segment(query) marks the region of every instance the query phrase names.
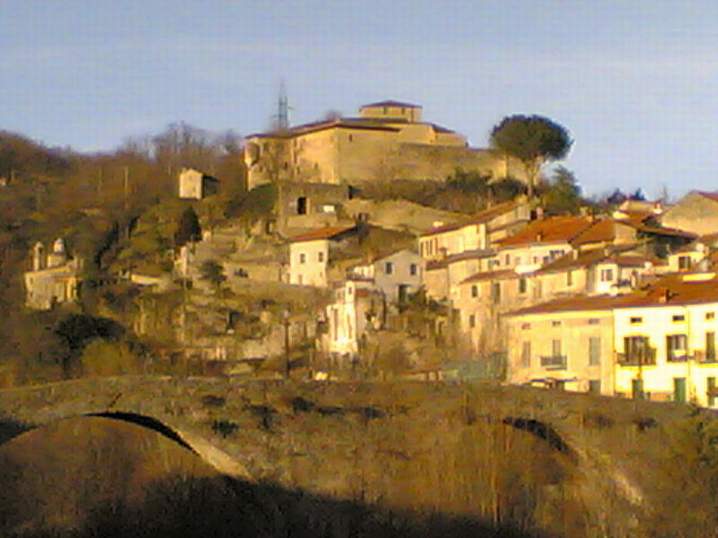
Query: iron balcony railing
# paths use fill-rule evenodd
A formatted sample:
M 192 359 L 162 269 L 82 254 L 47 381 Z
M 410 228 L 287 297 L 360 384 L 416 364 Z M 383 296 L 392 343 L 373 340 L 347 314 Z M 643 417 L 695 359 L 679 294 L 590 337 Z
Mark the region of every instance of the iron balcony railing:
M 623 366 L 648 366 L 656 364 L 656 348 L 645 348 L 640 350 L 636 350 L 630 353 L 617 353 L 617 362 Z
M 567 359 L 566 355 L 553 355 L 549 356 L 540 356 L 541 366 L 547 369 L 558 370 L 567 368 Z
M 711 351 L 709 354 L 706 350 L 695 350 L 693 353 L 693 357 L 695 361 L 702 363 L 718 363 L 718 358 L 715 351 Z

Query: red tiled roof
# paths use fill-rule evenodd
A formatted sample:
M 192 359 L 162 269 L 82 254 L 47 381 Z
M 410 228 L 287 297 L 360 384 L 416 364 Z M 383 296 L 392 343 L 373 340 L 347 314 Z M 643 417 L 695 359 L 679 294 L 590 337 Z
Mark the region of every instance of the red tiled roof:
M 445 267 L 452 263 L 465 260 L 476 259 L 482 259 L 493 256 L 495 255 L 495 251 L 488 249 L 474 249 L 451 255 L 439 260 L 433 260 L 427 263 L 427 268 L 434 269 Z
M 643 267 L 645 263 L 649 262 L 655 265 L 662 261 L 654 257 L 621 253 L 634 248 L 630 246 L 619 248 L 614 247 L 607 252 L 605 249 L 595 249 L 580 253 L 576 256 L 575 251 L 569 253 L 539 269 L 535 274 L 540 274 L 560 272 L 566 271 L 578 268 L 585 268 L 603 262 L 611 262 L 624 267 Z
M 615 240 L 615 221 L 611 219 L 602 219 L 595 222 L 576 236 L 571 242 L 574 245 L 581 245 L 589 243 L 602 242 L 611 242 Z
M 246 139 L 255 138 L 290 138 L 303 135 L 309 133 L 334 128 L 343 128 L 400 132 L 399 128 L 384 124 L 387 122 L 378 121 L 372 118 L 341 118 L 334 120 L 325 120 L 308 123 L 292 127 L 284 131 L 278 131 L 262 133 L 255 133 L 247 136 Z
M 647 289 L 620 296 L 597 296 L 593 297 L 581 296 L 560 299 L 518 310 L 507 315 L 512 316 L 543 313 L 553 313 L 574 311 L 619 309 L 669 305 L 676 306 L 718 302 L 718 279 L 714 274 L 703 279 L 694 281 L 686 280 L 686 275 L 690 280 L 691 274 L 669 276 L 655 282 Z
M 504 269 L 504 270 L 481 272 L 475 274 L 465 279 L 461 284 L 471 283 L 476 282 L 488 280 L 502 280 L 514 278 L 521 276 L 512 269 Z
M 367 104 L 361 106 L 360 109 L 372 107 L 393 107 L 416 108 L 422 108 L 422 106 L 410 103 L 393 100 L 385 100 L 381 101 Z
M 355 226 L 348 227 L 328 227 L 316 229 L 290 238 L 290 243 L 318 240 L 327 239 L 331 239 L 348 232 L 357 230 Z
M 466 220 L 452 224 L 448 224 L 432 228 L 421 234 L 421 237 L 429 236 L 456 230 L 468 226 L 486 223 L 514 209 L 519 205 L 517 202 L 506 202 L 486 209 Z
M 499 246 L 504 247 L 512 247 L 540 243 L 547 243 L 570 242 L 594 223 L 587 217 L 563 216 L 556 216 L 533 221 L 521 231 L 498 242 Z

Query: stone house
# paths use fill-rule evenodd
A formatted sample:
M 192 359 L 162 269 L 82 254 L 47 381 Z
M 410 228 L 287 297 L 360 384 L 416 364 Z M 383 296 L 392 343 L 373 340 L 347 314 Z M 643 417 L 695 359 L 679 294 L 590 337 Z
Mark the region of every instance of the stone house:
M 497 178 L 509 176 L 522 177 L 521 167 L 514 161 L 498 155 L 489 150 L 469 148 L 463 136 L 449 129 L 422 120 L 422 106 L 394 101 L 383 101 L 362 106 L 357 117 L 345 117 L 306 124 L 279 131 L 249 135 L 246 139 L 245 160 L 248 171 L 248 185 L 250 189 L 263 184 L 284 180 L 336 184 L 356 184 L 366 181 L 379 181 L 397 179 L 444 180 L 458 168 L 468 171 L 478 171 Z
M 663 226 L 685 231 L 698 235 L 705 235 L 718 232 L 718 192 L 692 191 L 664 212 L 659 218 L 660 222 Z
M 548 387 L 557 387 L 575 391 L 600 393 L 607 395 L 613 395 L 614 354 L 613 317 L 611 305 L 615 298 L 602 297 L 598 298 L 574 297 L 556 300 L 510 313 L 506 316 L 508 336 L 513 345 L 508 348 L 507 367 L 507 382 L 514 384 L 535 384 Z
M 344 246 L 357 234 L 357 227 L 352 226 L 348 227 L 330 227 L 320 228 L 291 238 L 289 246 L 289 284 L 304 285 L 320 287 L 328 287 L 330 281 L 328 271 L 334 254 Z
M 46 252 L 45 246 L 40 242 L 36 243 L 32 250 L 32 270 L 24 273 L 24 281 L 26 292 L 26 306 L 33 309 L 46 310 L 52 309 L 56 304 L 73 302 L 78 299 L 82 268 L 82 260 L 70 258 L 63 239 L 59 238 L 53 244 L 51 252 Z
M 179 198 L 184 199 L 189 199 L 200 200 L 217 193 L 219 189 L 219 181 L 213 177 L 191 168 L 182 168 L 178 177 L 178 182 Z
M 350 268 L 350 274 L 371 280 L 375 288 L 381 292 L 388 302 L 396 303 L 405 301 L 409 294 L 417 292 L 422 284 L 423 272 L 423 260 L 415 251 L 408 249 L 403 249 L 375 257 L 372 261 Z
M 283 235 L 295 235 L 302 232 L 321 227 L 337 226 L 342 222 L 349 223 L 353 220 L 342 215 L 343 205 L 354 197 L 354 189 L 346 185 L 321 184 L 304 182 L 282 182 L 278 184 L 275 210 L 277 222 L 277 231 Z

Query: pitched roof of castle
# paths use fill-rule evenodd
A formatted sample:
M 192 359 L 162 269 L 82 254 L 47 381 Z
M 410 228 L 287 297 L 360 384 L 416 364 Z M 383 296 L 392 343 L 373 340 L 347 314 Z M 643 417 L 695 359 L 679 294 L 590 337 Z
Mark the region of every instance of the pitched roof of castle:
M 367 104 L 361 106 L 360 108 L 379 107 L 392 107 L 415 108 L 422 108 L 422 106 L 406 102 L 403 102 L 395 100 L 386 100 Z

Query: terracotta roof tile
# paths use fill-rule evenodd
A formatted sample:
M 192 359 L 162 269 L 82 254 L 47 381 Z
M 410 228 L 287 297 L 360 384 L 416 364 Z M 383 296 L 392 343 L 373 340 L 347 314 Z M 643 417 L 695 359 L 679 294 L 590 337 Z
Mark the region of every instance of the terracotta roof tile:
M 482 272 L 477 273 L 461 282 L 461 284 L 465 284 L 470 283 L 488 280 L 505 280 L 519 277 L 520 275 L 511 269 L 507 269 L 503 270 Z
M 456 230 L 468 226 L 486 223 L 516 208 L 520 204 L 517 202 L 506 202 L 489 208 L 463 221 L 451 224 L 448 224 L 432 228 L 421 234 L 422 237 L 429 236 Z
M 533 221 L 521 231 L 498 242 L 501 247 L 515 247 L 532 244 L 541 243 L 569 242 L 589 227 L 594 223 L 587 217 L 563 216 L 556 216 Z
M 718 192 L 694 191 L 699 195 L 714 201 L 718 201 Z
M 512 316 L 532 314 L 592 310 L 607 310 L 669 305 L 676 306 L 718 302 L 718 279 L 714 273 L 706 274 L 685 274 L 668 276 L 657 281 L 645 290 L 639 290 L 622 296 L 596 296 L 592 297 L 582 296 L 560 299 L 518 310 L 507 315 Z
M 352 231 L 356 231 L 356 226 L 351 226 L 349 227 L 328 227 L 316 229 L 290 238 L 289 240 L 294 243 L 299 242 L 327 239 L 332 239 L 338 236 Z

